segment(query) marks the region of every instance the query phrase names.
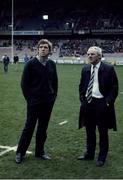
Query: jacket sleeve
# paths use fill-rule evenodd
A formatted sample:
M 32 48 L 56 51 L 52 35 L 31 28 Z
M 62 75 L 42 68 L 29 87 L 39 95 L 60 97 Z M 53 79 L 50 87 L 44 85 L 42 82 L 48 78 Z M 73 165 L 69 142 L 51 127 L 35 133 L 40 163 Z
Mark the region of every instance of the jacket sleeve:
M 57 96 L 58 88 L 58 78 L 57 73 L 56 64 L 54 64 L 54 77 L 53 86 L 55 95 Z
M 24 69 L 22 75 L 21 82 L 21 86 L 22 92 L 26 100 L 28 99 L 29 95 L 30 87 L 29 89 L 30 85 L 30 62 L 28 63 L 24 66 Z
M 113 65 L 110 70 L 110 90 L 106 98 L 106 102 L 109 104 L 113 104 L 114 103 L 116 98 L 118 94 L 118 79 L 115 71 Z
M 83 68 L 81 72 L 81 75 L 79 87 L 79 98 L 81 102 L 83 102 L 85 98 L 85 80 L 86 82 L 85 77 L 85 68 Z

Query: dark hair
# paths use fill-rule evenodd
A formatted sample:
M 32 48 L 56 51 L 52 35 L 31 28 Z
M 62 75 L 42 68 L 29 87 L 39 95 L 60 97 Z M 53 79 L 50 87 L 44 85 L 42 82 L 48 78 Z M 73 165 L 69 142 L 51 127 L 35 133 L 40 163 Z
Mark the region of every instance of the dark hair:
M 49 50 L 50 53 L 52 49 L 52 44 L 49 40 L 45 39 L 40 39 L 42 40 L 39 40 L 37 47 L 39 50 L 39 46 L 42 44 L 48 44 Z

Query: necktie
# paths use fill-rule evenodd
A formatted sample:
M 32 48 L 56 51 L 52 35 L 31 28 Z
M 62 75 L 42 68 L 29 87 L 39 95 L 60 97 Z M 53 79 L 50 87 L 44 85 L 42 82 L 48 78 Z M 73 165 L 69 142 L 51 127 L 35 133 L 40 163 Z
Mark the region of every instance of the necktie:
M 92 100 L 92 91 L 94 79 L 95 69 L 96 66 L 94 64 L 93 69 L 93 70 L 91 74 L 90 80 L 88 85 L 87 94 L 87 100 L 89 104 Z

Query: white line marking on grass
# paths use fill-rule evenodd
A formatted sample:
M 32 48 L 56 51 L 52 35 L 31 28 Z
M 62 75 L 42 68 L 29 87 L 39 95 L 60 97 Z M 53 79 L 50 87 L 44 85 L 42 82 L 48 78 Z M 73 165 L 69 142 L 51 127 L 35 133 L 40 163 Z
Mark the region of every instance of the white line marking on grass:
M 120 94 L 123 94 L 123 92 L 120 92 Z
M 17 147 L 18 146 L 9 147 L 11 146 L 4 146 L 0 145 L 0 149 L 6 149 L 4 150 L 1 152 L 0 151 L 0 156 L 1 156 L 11 151 L 16 151 Z M 27 154 L 32 154 L 32 152 L 31 151 L 27 151 Z
M 67 123 L 69 121 L 66 120 L 64 121 L 59 123 L 59 125 L 62 125 Z

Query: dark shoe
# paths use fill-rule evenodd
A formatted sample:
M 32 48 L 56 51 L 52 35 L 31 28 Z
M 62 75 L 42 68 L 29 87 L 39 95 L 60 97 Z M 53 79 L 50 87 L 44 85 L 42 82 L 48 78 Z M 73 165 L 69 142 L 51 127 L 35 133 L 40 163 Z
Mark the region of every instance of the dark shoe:
M 39 156 L 34 156 L 36 157 L 43 160 L 51 160 L 51 157 L 47 156 L 49 155 L 43 154 Z
M 20 164 L 22 162 L 23 158 L 21 154 L 22 153 L 17 153 L 15 158 L 15 162 L 18 164 Z
M 78 157 L 77 159 L 80 160 L 94 160 L 94 156 L 90 156 L 89 154 L 85 154 L 83 155 Z
M 97 160 L 96 162 L 96 166 L 99 167 L 103 166 L 105 162 L 100 160 Z

